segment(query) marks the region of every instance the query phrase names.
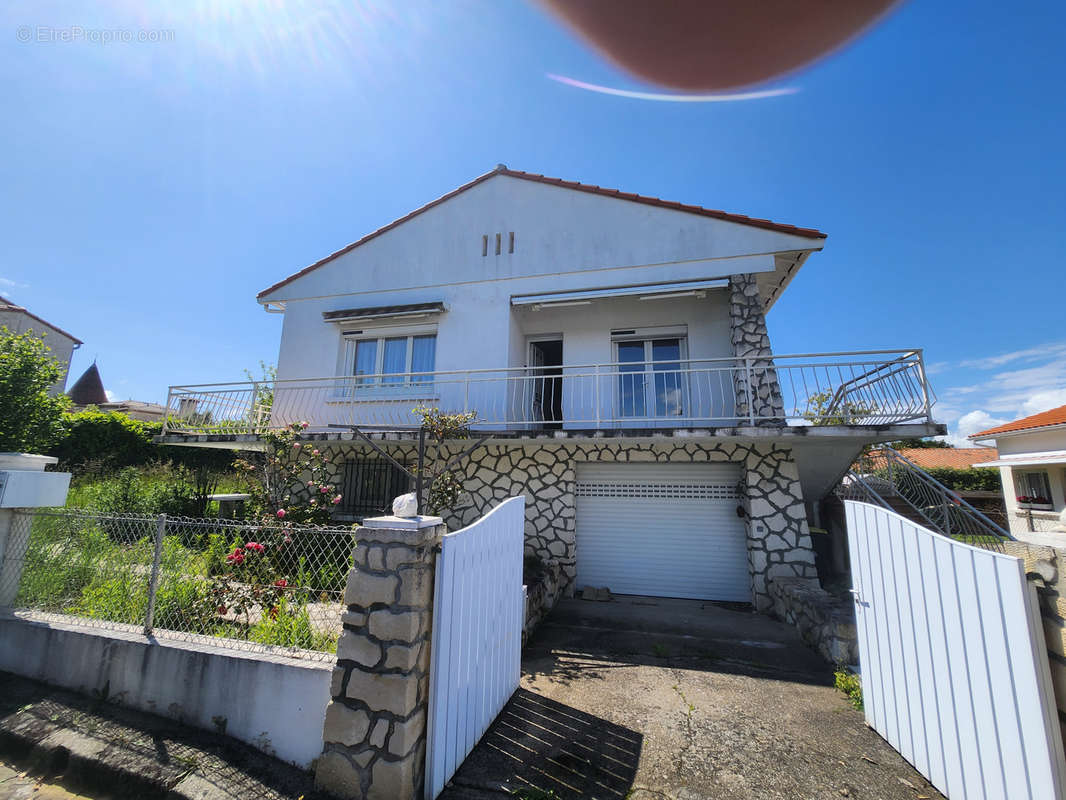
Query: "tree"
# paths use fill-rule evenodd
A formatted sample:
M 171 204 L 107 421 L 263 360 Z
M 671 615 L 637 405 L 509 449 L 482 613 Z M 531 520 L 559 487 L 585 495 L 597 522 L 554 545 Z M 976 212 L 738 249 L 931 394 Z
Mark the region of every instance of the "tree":
M 64 395 L 50 395 L 49 389 L 63 377 L 63 369 L 59 361 L 50 355 L 51 349 L 31 330 L 24 333 L 13 333 L 5 326 L 0 326 L 0 451 L 33 452 L 46 452 L 63 433 L 62 416 L 69 404 L 69 399 Z
M 428 491 L 423 498 L 426 508 L 433 514 L 452 509 L 460 498 L 463 490 L 462 482 L 451 468 L 452 464 L 457 458 L 448 459 L 441 453 L 441 447 L 446 441 L 465 440 L 469 438 L 470 426 L 476 418 L 476 412 L 450 414 L 441 412 L 439 408 L 420 406 L 412 410 L 421 419 L 421 425 L 433 446 L 431 454 L 427 454 L 422 463 L 415 468 L 415 475 L 421 469 Z
M 813 425 L 849 425 L 862 424 L 863 419 L 875 416 L 878 412 L 878 406 L 874 403 L 867 404 L 861 400 L 837 402 L 835 396 L 828 391 L 812 393 L 807 399 L 806 409 L 797 409 L 797 413 L 804 419 Z
M 939 439 L 931 439 L 907 438 L 892 442 L 888 445 L 896 450 L 909 449 L 952 449 L 953 446 L 947 442 Z M 997 473 L 992 473 L 995 475 L 999 478 Z

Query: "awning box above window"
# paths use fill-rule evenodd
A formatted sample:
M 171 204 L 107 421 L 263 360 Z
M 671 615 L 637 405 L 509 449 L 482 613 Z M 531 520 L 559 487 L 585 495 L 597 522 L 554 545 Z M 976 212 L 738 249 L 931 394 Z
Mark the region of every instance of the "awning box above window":
M 446 309 L 443 302 L 431 302 L 412 304 L 346 309 L 322 312 L 324 321 L 337 323 L 341 322 L 394 319 L 415 319 L 444 313 Z
M 714 279 L 710 280 L 677 282 L 673 283 L 603 288 L 597 289 L 525 295 L 512 295 L 510 304 L 516 307 L 523 306 L 535 309 L 546 307 L 572 305 L 586 305 L 595 300 L 617 297 L 628 297 L 635 296 L 642 300 L 664 299 L 686 296 L 699 296 L 708 290 L 728 288 L 728 279 Z

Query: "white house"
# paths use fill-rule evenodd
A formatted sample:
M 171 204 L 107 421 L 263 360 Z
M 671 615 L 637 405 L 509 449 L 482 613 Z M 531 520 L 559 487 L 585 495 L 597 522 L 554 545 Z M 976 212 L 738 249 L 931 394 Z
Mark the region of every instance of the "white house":
M 257 298 L 267 311 L 285 315 L 275 382 L 171 386 L 164 442 L 253 449 L 263 428 L 306 419 L 309 436 L 331 451 L 345 498 L 339 513 L 353 517 L 380 512 L 407 485 L 351 430 L 375 431 L 395 458 L 410 461 L 416 404 L 476 413 L 475 430 L 494 435 L 460 464 L 465 496 L 448 515 L 453 525 L 465 524 L 511 493 L 527 495 L 527 551 L 561 563 L 571 587 L 608 586 L 613 592 L 753 602 L 765 609 L 768 574 L 815 576 L 808 522 L 864 444 L 944 432 L 930 416 L 930 396 L 920 350 L 780 356 L 772 352 L 763 318 L 812 254 L 822 249 L 826 235 L 813 230 L 512 170 L 502 165 L 262 291 Z
M 1011 534 L 1018 539 L 1036 541 L 1043 544 L 1066 544 L 1066 531 L 1055 531 L 1060 525 L 1060 517 L 1066 507 L 1066 405 L 976 433 L 967 438 L 976 441 L 994 440 L 998 451 L 998 459 L 974 465 L 999 469 Z M 1033 536 L 1042 532 L 1048 532 L 1047 536 Z
M 45 342 L 51 350 L 50 355 L 59 361 L 63 370 L 62 378 L 50 388 L 53 395 L 63 391 L 66 383 L 73 352 L 82 345 L 82 341 L 5 297 L 0 296 L 0 325 L 15 333 L 33 332 Z

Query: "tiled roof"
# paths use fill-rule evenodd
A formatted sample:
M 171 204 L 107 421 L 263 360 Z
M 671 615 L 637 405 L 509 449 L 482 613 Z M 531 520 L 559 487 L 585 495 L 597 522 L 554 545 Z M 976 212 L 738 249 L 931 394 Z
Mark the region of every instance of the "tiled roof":
M 905 457 L 923 469 L 943 468 L 966 469 L 976 464 L 996 459 L 999 455 L 996 447 L 976 447 L 974 448 L 909 448 L 898 451 Z
M 815 229 L 804 228 L 757 218 L 632 193 L 511 169 L 500 164 L 495 170 L 486 173 L 376 230 L 356 241 L 263 290 L 257 295 L 258 299 L 280 288 L 359 246 L 496 175 L 502 175 L 605 196 L 694 214 L 813 239 L 825 239 L 827 235 Z
M 997 434 L 1008 433 L 1058 425 L 1066 424 L 1066 405 L 1053 409 L 970 435 L 969 440 L 988 438 Z
M 45 325 L 66 337 L 78 345 L 84 344 L 83 342 L 62 329 L 27 310 L 27 309 L 12 302 L 7 298 L 0 296 L 0 311 L 7 311 L 20 312 L 37 321 Z

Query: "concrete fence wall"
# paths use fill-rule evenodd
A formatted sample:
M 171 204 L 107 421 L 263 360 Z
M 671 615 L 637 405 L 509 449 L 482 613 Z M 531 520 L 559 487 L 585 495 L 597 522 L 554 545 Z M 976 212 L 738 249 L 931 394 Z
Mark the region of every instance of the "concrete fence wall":
M 320 755 L 323 718 L 329 698 L 330 664 L 273 655 L 268 648 L 241 652 L 201 642 L 148 638 L 132 626 L 96 627 L 38 619 L 23 613 L 0 615 L 0 669 L 61 687 L 106 698 L 116 704 L 168 717 L 189 725 L 226 734 L 247 743 L 268 754 L 305 769 Z

